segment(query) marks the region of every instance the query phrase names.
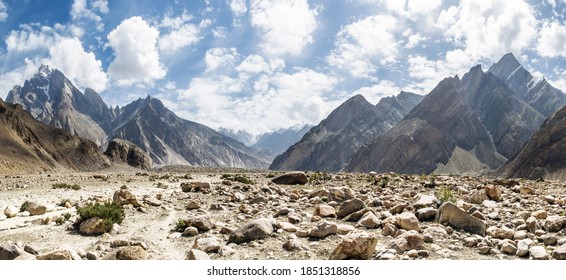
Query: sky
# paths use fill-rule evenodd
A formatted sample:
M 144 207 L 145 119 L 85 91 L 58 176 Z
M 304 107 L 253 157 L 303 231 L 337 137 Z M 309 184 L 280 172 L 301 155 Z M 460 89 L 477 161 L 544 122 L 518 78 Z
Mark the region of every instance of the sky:
M 33 76 L 42 63 L 60 70 L 80 89 L 91 88 L 98 92 L 109 106 L 122 106 L 148 95 L 158 98 L 170 109 L 183 118 L 217 128 L 222 127 L 257 134 L 302 124 L 317 124 L 345 100 L 359 93 L 374 105 L 383 97 L 397 94 L 402 90 L 426 95 L 445 77 L 463 74 L 473 66 L 481 63 L 484 71 L 506 53 L 513 52 L 525 68 L 538 76 L 544 76 L 550 83 L 566 92 L 566 0 L 345 0 L 341 1 L 311 0 L 209 0 L 165 1 L 143 0 L 0 0 L 0 97 L 5 98 L 9 90 Z

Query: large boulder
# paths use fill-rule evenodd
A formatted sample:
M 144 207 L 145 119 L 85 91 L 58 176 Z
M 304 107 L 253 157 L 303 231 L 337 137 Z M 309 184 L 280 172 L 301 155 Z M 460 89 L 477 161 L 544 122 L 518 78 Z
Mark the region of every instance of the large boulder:
M 102 219 L 98 217 L 92 217 L 82 222 L 79 226 L 79 232 L 83 234 L 90 235 L 102 234 L 108 231 L 104 224 L 103 219 Z
M 552 215 L 547 217 L 543 227 L 548 231 L 551 232 L 558 232 L 563 229 L 566 225 L 566 217 L 556 215 Z
M 8 244 L 6 245 L 0 246 L 0 260 L 13 260 L 19 256 L 25 253 L 25 251 L 21 248 L 13 244 Z
M 274 231 L 273 223 L 271 219 L 262 218 L 261 219 L 255 220 L 248 223 L 239 228 L 232 233 L 229 238 L 229 243 L 234 243 L 239 244 L 252 241 L 258 239 L 262 239 L 266 237 Z
M 213 222 L 209 216 L 203 215 L 199 215 L 201 216 L 197 216 L 189 218 L 184 220 L 184 223 L 189 227 L 194 227 L 198 229 L 199 231 L 204 232 L 208 231 L 214 228 L 215 226 L 214 222 Z
M 120 190 L 116 191 L 113 196 L 113 201 L 121 205 L 126 205 L 130 204 L 134 206 L 134 207 L 138 207 L 142 206 L 141 204 L 133 193 L 132 193 L 125 185 L 120 188 Z
M 446 223 L 450 225 L 455 228 L 471 233 L 480 235 L 485 237 L 486 227 L 485 222 L 477 218 L 472 216 L 452 203 L 450 202 L 445 202 L 439 209 L 437 213 L 436 221 L 439 223 Z
M 329 205 L 325 204 L 320 204 L 315 207 L 314 216 L 327 217 L 336 217 L 336 209 L 333 207 Z
M 308 179 L 305 173 L 303 172 L 289 172 L 276 177 L 271 180 L 273 183 L 278 184 L 289 185 L 293 185 L 297 184 L 304 185 L 308 183 Z
M 370 232 L 362 231 L 353 231 L 344 236 L 342 241 L 338 245 L 333 252 L 329 258 L 331 260 L 354 259 L 361 259 L 366 260 L 370 258 L 375 252 L 376 247 L 377 243 L 377 238 L 375 234 Z
M 345 201 L 341 204 L 339 208 L 337 213 L 337 217 L 340 219 L 345 217 L 351 214 L 364 208 L 365 208 L 365 204 L 361 199 L 357 198 L 353 198 Z
M 110 141 L 110 142 L 104 154 L 110 158 L 114 162 L 125 163 L 133 167 L 144 169 L 151 169 L 151 159 L 148 154 L 139 147 L 133 143 L 125 140 L 118 139 L 114 139 Z
M 119 260 L 146 260 L 148 256 L 147 257 L 147 252 L 140 246 L 127 246 L 118 250 L 116 254 L 116 259 Z
M 337 233 L 338 227 L 335 223 L 330 222 L 326 221 L 321 221 L 307 233 L 309 237 L 318 238 L 324 238 L 327 236 Z
M 19 209 L 16 207 L 12 205 L 7 207 L 4 210 L 4 214 L 7 218 L 11 218 L 16 217 L 19 212 Z
M 411 250 L 420 249 L 424 244 L 424 239 L 422 235 L 415 231 L 411 230 L 401 234 L 394 239 L 389 243 L 387 247 L 391 249 L 395 249 L 398 254 Z
M 412 213 L 408 212 L 403 212 L 395 217 L 395 222 L 398 227 L 405 230 L 413 230 L 418 231 L 420 230 L 420 226 L 418 218 Z
M 27 204 L 25 210 L 29 212 L 31 216 L 32 215 L 42 215 L 46 213 L 47 209 L 47 207 L 38 203 L 34 202 L 27 202 Z

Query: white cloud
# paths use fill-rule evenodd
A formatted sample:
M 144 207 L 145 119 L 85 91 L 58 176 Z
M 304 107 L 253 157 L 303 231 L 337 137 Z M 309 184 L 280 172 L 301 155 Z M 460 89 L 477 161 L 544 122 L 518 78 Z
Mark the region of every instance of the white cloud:
M 228 0 L 230 7 L 235 16 L 242 16 L 246 14 L 248 10 L 247 8 L 246 1 L 247 0 Z
M 442 17 L 442 25 L 450 24 L 447 28 L 446 34 L 448 38 L 463 48 L 468 55 L 475 58 L 484 58 L 495 60 L 499 58 L 504 54 L 508 52 L 512 52 L 516 55 L 520 55 L 522 51 L 530 46 L 532 42 L 536 37 L 537 28 L 537 21 L 534 15 L 534 11 L 529 4 L 522 0 L 515 1 L 511 4 L 505 0 L 489 0 L 483 1 L 467 0 L 463 0 L 458 7 L 457 11 L 451 10 Z
M 538 54 L 545 57 L 549 57 L 553 58 L 559 56 L 566 57 L 566 26 L 557 22 L 545 22 L 542 27 L 540 31 L 540 36 L 537 43 L 537 50 Z
M 5 40 L 7 47 L 7 52 L 27 52 L 45 48 L 53 44 L 54 40 L 52 32 L 49 32 L 34 30 L 30 26 L 24 25 L 21 30 L 13 30 L 9 33 L 7 38 Z
M 148 25 L 142 18 L 136 16 L 124 20 L 113 30 L 108 35 L 108 45 L 115 51 L 115 58 L 111 63 L 108 69 L 108 75 L 117 81 L 119 85 L 131 85 L 135 83 L 151 83 L 153 80 L 165 77 L 166 71 L 160 61 L 160 57 L 156 47 L 159 34 L 157 29 Z
M 19 85 L 23 85 L 24 80 L 31 78 L 38 70 L 38 65 L 40 65 L 40 62 L 31 60 L 26 58 L 23 65 L 11 71 L 0 74 L 0 97 L 5 98 L 10 90 L 12 90 L 14 86 Z
M 96 59 L 94 53 L 85 51 L 79 39 L 75 38 L 58 38 L 57 42 L 49 48 L 50 57 L 43 63 L 49 65 L 53 68 L 58 69 L 65 74 L 65 76 L 75 83 L 78 87 L 84 88 L 89 87 L 98 92 L 105 90 L 108 80 L 106 74 L 103 70 L 101 61 Z
M 8 17 L 8 10 L 6 4 L 1 1 L 0 2 L 0 22 L 6 21 L 6 20 Z
M 378 15 L 365 18 L 344 27 L 336 36 L 335 48 L 326 59 L 331 65 L 349 71 L 355 78 L 368 78 L 375 73 L 379 65 L 384 65 L 390 63 L 395 62 L 399 47 L 394 32 L 397 27 L 397 21 L 393 16 L 383 15 Z
M 178 17 L 173 17 L 165 16 L 160 25 L 163 29 L 168 29 L 169 32 L 159 37 L 158 45 L 161 52 L 166 55 L 171 55 L 176 53 L 186 47 L 195 44 L 201 40 L 200 34 L 202 29 L 210 24 L 210 20 L 204 20 L 198 25 L 188 22 L 193 19 L 186 11 L 180 16 Z
M 252 0 L 250 4 L 250 14 L 252 26 L 256 27 L 261 35 L 261 41 L 259 45 L 264 53 L 269 56 L 298 55 L 303 51 L 306 46 L 313 42 L 312 35 L 317 26 L 316 17 L 318 13 L 315 9 L 310 8 L 307 0 L 294 0 L 282 1 L 260 0 Z
M 417 46 L 422 42 L 427 40 L 430 39 L 426 37 L 419 33 L 413 33 L 413 29 L 407 29 L 407 30 L 403 32 L 403 36 L 407 37 L 407 42 L 405 46 L 406 49 L 411 49 Z
M 364 96 L 368 102 L 373 104 L 377 104 L 381 98 L 388 96 L 393 96 L 398 94 L 402 90 L 397 86 L 396 86 L 395 82 L 388 80 L 383 80 L 378 83 L 369 87 L 362 87 L 351 94 L 354 95 L 360 94 Z
M 98 13 L 106 14 L 109 11 L 108 6 L 108 0 L 74 0 L 73 4 L 72 4 L 70 13 L 73 20 L 88 19 L 96 22 L 96 27 L 98 31 L 102 31 L 104 29 L 104 25 L 101 17 Z
M 239 55 L 235 48 L 214 48 L 206 51 L 205 57 L 205 61 L 207 66 L 205 72 L 211 72 L 223 68 L 228 67 L 232 70 L 239 56 Z

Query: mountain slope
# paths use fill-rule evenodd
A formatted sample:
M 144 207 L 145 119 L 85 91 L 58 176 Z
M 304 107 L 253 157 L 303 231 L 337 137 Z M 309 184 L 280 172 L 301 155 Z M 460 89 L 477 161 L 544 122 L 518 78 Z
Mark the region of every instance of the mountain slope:
M 360 95 L 352 97 L 337 108 L 324 120 L 318 125 L 314 127 L 297 143 L 282 154 L 276 157 L 269 169 L 279 170 L 310 170 L 341 171 L 351 158 L 361 146 L 376 138 L 380 134 L 390 129 L 394 125 L 422 99 L 422 97 L 411 93 L 403 92 L 396 97 L 383 98 L 376 106 L 371 104 Z
M 537 131 L 516 156 L 504 165 L 497 173 L 499 176 L 510 177 L 518 177 L 531 179 L 535 179 L 541 177 L 552 179 L 566 180 L 566 107 L 564 107 L 548 118 L 539 131 Z
M 252 147 L 259 150 L 265 150 L 269 152 L 272 157 L 271 160 L 276 156 L 284 152 L 291 146 L 296 143 L 309 131 L 312 126 L 310 125 L 305 125 L 301 127 L 292 127 L 285 129 L 281 129 L 268 133 L 261 135 L 256 143 Z
M 538 128 L 545 118 L 532 107 L 518 98 L 510 88 L 491 73 L 484 73 L 479 65 L 470 70 L 461 80 L 457 77 L 445 79 L 395 127 L 377 138 L 374 142 L 359 150 L 346 169 L 350 171 L 368 171 L 410 173 L 416 174 L 425 173 L 479 174 L 498 168 L 510 157 L 514 155 Z
M 18 173 L 73 170 L 78 171 L 90 171 L 100 169 L 109 165 L 109 160 L 98 151 L 98 147 L 92 142 L 72 135 L 63 130 L 46 125 L 36 120 L 19 105 L 7 104 L 0 100 L 0 173 Z
M 224 166 L 248 168 L 266 168 L 269 162 L 263 155 L 239 142 L 233 139 L 220 134 L 213 130 L 203 125 L 182 119 L 169 110 L 157 99 L 149 97 L 145 99 L 139 99 L 122 108 L 121 113 L 114 122 L 114 128 L 111 133 L 111 137 L 127 140 L 137 145 L 149 153 L 155 166 L 178 164 L 186 164 L 198 166 Z
M 34 118 L 49 125 L 64 129 L 75 135 L 94 141 L 98 145 L 103 145 L 106 141 L 106 131 L 111 120 L 109 110 L 98 96 L 99 101 L 90 92 L 85 97 L 59 70 L 51 70 L 48 66 L 42 65 L 36 75 L 28 81 L 25 82 L 23 87 L 17 85 L 7 94 L 6 103 L 18 103 L 22 105 L 24 109 L 32 114 Z

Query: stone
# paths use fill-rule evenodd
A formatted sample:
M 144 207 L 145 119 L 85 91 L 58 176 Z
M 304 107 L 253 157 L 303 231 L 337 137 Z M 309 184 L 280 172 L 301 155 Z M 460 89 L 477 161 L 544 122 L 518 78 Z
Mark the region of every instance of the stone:
M 558 240 L 556 236 L 552 235 L 546 235 L 541 237 L 545 246 L 554 246 L 556 245 Z
M 300 185 L 304 185 L 308 183 L 308 179 L 305 173 L 303 172 L 289 172 L 276 177 L 271 180 L 272 183 L 283 185 L 294 185 L 298 184 Z
M 543 226 L 545 230 L 546 230 L 550 232 L 558 232 L 563 229 L 566 225 L 566 217 L 561 216 L 557 215 L 553 215 L 547 217 Z
M 105 224 L 101 218 L 97 217 L 92 217 L 82 222 L 79 226 L 79 232 L 83 234 L 89 235 L 93 235 L 102 234 L 108 231 Z
M 221 246 L 220 241 L 214 236 L 211 235 L 207 236 L 202 236 L 195 239 L 192 249 L 195 249 L 200 250 L 207 253 L 217 252 L 220 250 Z
M 148 256 L 147 257 L 147 252 L 140 246 L 127 246 L 118 250 L 116 254 L 116 259 L 119 260 L 146 260 Z
M 437 214 L 436 221 L 442 224 L 446 223 L 457 229 L 463 230 L 467 232 L 484 236 L 486 228 L 485 222 L 477 218 L 470 215 L 452 203 L 450 202 L 445 202 L 439 209 Z
M 290 223 L 286 222 L 277 222 L 277 228 L 279 228 L 283 230 L 283 231 L 290 232 L 296 232 L 298 230 L 297 227 Z
M 331 260 L 355 259 L 359 259 L 366 260 L 371 258 L 375 252 L 376 247 L 377 243 L 377 236 L 373 233 L 368 232 L 364 231 L 353 231 L 344 236 L 343 239 L 334 250 L 329 258 Z
M 130 204 L 134 206 L 135 207 L 139 207 L 143 206 L 141 204 L 133 193 L 124 185 L 125 186 L 122 186 L 120 190 L 116 191 L 113 196 L 113 201 L 121 205 L 126 205 Z
M 488 208 L 498 208 L 499 206 L 496 201 L 490 200 L 484 200 L 481 204 L 483 207 Z
M 487 195 L 486 195 L 485 191 L 476 190 L 469 194 L 466 200 L 467 202 L 475 204 L 482 204 L 483 201 L 488 199 Z
M 543 246 L 533 246 L 529 248 L 529 253 L 532 258 L 536 260 L 547 260 L 549 259 L 549 255 L 548 253 Z
M 4 214 L 7 218 L 11 218 L 16 217 L 19 212 L 19 210 L 16 206 L 10 205 L 4 209 Z
M 435 238 L 439 238 L 443 239 L 448 237 L 448 233 L 443 227 L 439 226 L 429 226 L 423 231 L 425 234 L 429 234 L 433 237 Z
M 381 224 L 381 222 L 379 218 L 372 212 L 366 212 L 358 222 L 356 226 L 359 227 L 364 227 L 370 229 L 374 229 L 378 228 Z
M 555 204 L 556 202 L 556 198 L 554 196 L 550 195 L 546 195 L 545 197 L 544 195 L 544 199 L 543 197 L 544 201 L 545 201 L 550 204 Z
M 111 161 L 116 162 L 125 163 L 133 167 L 147 170 L 151 169 L 151 159 L 148 153 L 133 143 L 125 140 L 119 139 L 112 139 L 109 143 L 107 149 L 103 154 L 109 157 Z M 105 176 L 106 180 L 109 177 Z
M 37 260 L 37 257 L 35 255 L 25 252 L 24 253 L 15 258 L 14 260 Z
M 187 257 L 187 259 L 190 260 L 211 260 L 208 254 L 205 252 L 196 249 L 192 249 L 188 252 Z
M 526 223 L 526 227 L 529 232 L 534 233 L 538 230 L 542 229 L 541 228 L 540 224 L 536 217 L 530 216 L 532 217 L 527 218 Z
M 343 220 L 351 222 L 358 222 L 367 212 L 371 212 L 371 209 L 367 208 L 364 208 L 360 210 L 350 214 L 347 216 L 343 218 Z
M 143 200 L 144 200 L 145 203 L 151 206 L 159 206 L 163 203 L 161 201 L 154 197 L 145 195 Z
M 210 217 L 206 215 L 202 215 L 200 216 L 192 217 L 185 220 L 184 221 L 186 226 L 192 226 L 198 229 L 199 231 L 204 232 L 208 231 L 216 227 L 214 223 Z
M 26 207 L 25 210 L 29 212 L 31 216 L 38 215 L 42 215 L 46 213 L 47 209 L 48 208 L 44 205 L 39 204 L 35 202 L 28 202 Z
M 336 201 L 340 202 L 355 198 L 356 194 L 355 193 L 351 188 L 347 187 L 340 187 L 336 188 L 332 188 L 328 190 L 328 197 L 329 201 Z
M 290 223 L 295 224 L 302 222 L 302 218 L 296 213 L 290 213 L 287 218 Z
M 557 260 L 566 260 L 566 244 L 564 244 L 560 246 L 555 248 L 552 254 L 552 257 Z
M 513 239 L 515 232 L 511 229 L 506 227 L 502 227 L 500 228 L 496 226 L 491 226 L 486 231 L 488 235 L 494 238 L 501 239 Z
M 337 214 L 337 218 L 341 219 L 351 214 L 364 208 L 365 208 L 365 204 L 361 199 L 357 198 L 353 198 L 345 201 L 341 204 L 338 210 Z
M 239 244 L 265 238 L 274 231 L 273 223 L 271 219 L 261 218 L 250 222 L 237 229 L 230 235 L 228 243 L 234 243 Z
M 333 207 L 329 205 L 325 204 L 320 204 L 315 207 L 314 214 L 315 216 L 326 217 L 332 217 L 330 218 L 336 217 L 336 209 Z
M 29 245 L 25 245 L 23 249 L 24 249 L 24 251 L 30 254 L 35 255 L 39 255 L 39 252 L 33 247 Z
M 510 255 L 515 255 L 517 251 L 517 247 L 513 244 L 510 242 L 504 242 L 501 246 L 501 247 L 500 251 L 505 254 Z
M 16 245 L 12 244 L 7 244 L 9 245 L 0 246 L 0 260 L 13 260 L 19 256 L 25 253 L 25 251 Z
M 475 247 L 478 243 L 478 239 L 474 237 L 468 237 L 464 238 L 464 246 L 469 247 Z
M 222 204 L 218 203 L 212 203 L 209 209 L 209 210 L 216 211 L 225 211 L 226 209 Z
M 245 195 L 240 192 L 236 192 L 232 194 L 231 199 L 232 202 L 239 202 L 244 201 L 246 197 L 245 196 Z
M 190 227 L 185 228 L 184 232 L 183 230 L 183 235 L 186 236 L 195 236 L 199 234 L 198 229 L 195 227 L 190 226 Z
M 427 208 L 422 208 L 417 210 L 416 212 L 416 216 L 418 219 L 418 220 L 423 222 L 426 221 L 434 220 L 436 216 L 437 212 L 437 210 L 431 207 L 425 207 Z
M 520 194 L 523 195 L 534 195 L 535 193 L 534 189 L 531 188 L 526 186 L 521 186 L 520 189 Z
M 530 239 L 522 239 L 524 240 L 519 240 L 517 243 L 517 250 L 516 255 L 520 257 L 525 257 L 529 254 L 529 250 L 530 248 L 534 243 L 534 241 Z
M 435 196 L 427 195 L 420 195 L 420 196 L 416 202 L 412 204 L 415 209 L 419 209 L 423 208 L 436 206 L 440 204 L 440 202 Z
M 211 192 L 211 188 L 210 183 L 206 182 L 184 182 L 179 186 L 181 186 L 181 190 L 184 192 L 196 192 L 209 193 Z
M 283 249 L 284 249 L 287 251 L 297 251 L 308 250 L 308 245 L 305 244 L 299 240 L 296 236 L 292 235 L 287 240 L 283 245 Z
M 494 201 L 498 201 L 497 202 L 501 201 L 501 192 L 496 186 L 492 185 L 487 185 L 485 188 L 485 192 L 488 198 Z
M 537 218 L 535 219 L 543 220 L 547 218 L 548 216 L 548 212 L 545 210 L 538 210 L 532 213 L 531 212 L 531 216 Z
M 350 225 L 342 224 L 338 224 L 337 227 L 337 233 L 341 235 L 344 235 L 350 232 L 355 230 L 355 227 L 354 227 Z
M 420 230 L 420 226 L 419 222 L 417 218 L 413 213 L 408 212 L 404 212 L 396 216 L 396 224 L 400 229 L 409 230 L 413 230 L 418 231 Z
M 51 251 L 47 253 L 43 254 L 40 255 L 36 257 L 39 260 L 73 260 L 73 259 L 69 250 L 65 249 L 59 249 L 57 250 Z
M 189 201 L 186 207 L 187 210 L 192 210 L 201 208 L 202 204 L 201 200 L 199 199 L 194 199 Z
M 527 238 L 528 235 L 526 231 L 522 230 L 518 230 L 520 231 L 516 231 L 513 237 L 513 240 L 521 240 Z
M 383 224 L 382 235 L 387 236 L 395 236 L 398 230 L 398 229 L 394 224 L 390 223 Z
M 307 233 L 309 237 L 320 238 L 324 238 L 330 235 L 338 233 L 337 232 L 337 224 L 326 221 L 321 221 Z
M 396 250 L 398 254 L 402 254 L 402 253 L 410 250 L 417 249 L 421 248 L 424 244 L 424 240 L 422 235 L 420 235 L 417 231 L 412 230 L 407 232 L 403 233 L 394 239 L 388 244 L 388 248 Z

